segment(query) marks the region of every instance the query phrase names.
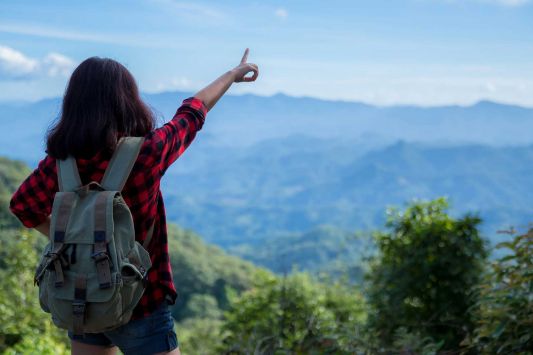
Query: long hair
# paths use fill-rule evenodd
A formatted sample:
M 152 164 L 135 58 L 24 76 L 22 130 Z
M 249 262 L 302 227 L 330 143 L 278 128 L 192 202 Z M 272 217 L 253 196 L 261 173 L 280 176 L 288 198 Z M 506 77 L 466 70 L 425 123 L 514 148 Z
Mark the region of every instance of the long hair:
M 155 126 L 155 118 L 151 111 L 140 97 L 137 85 L 131 73 L 120 63 L 108 58 L 91 57 L 81 63 L 72 74 L 63 99 L 61 114 L 58 120 L 49 130 L 47 134 L 47 153 L 51 156 L 58 159 L 65 159 L 70 155 L 83 158 L 89 158 L 102 150 L 109 152 L 113 151 L 116 147 L 118 140 L 121 136 L 143 136 L 152 130 Z

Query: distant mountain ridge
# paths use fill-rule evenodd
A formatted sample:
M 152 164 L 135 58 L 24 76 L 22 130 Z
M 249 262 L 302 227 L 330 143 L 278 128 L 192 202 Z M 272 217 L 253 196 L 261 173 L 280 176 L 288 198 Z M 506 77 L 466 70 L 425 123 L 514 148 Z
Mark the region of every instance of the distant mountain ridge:
M 413 106 L 380 107 L 354 102 L 321 100 L 307 97 L 298 98 L 280 94 L 267 97 L 247 95 L 225 95 L 208 115 L 204 126 L 189 149 L 167 173 L 162 185 L 170 220 L 199 232 L 207 240 L 226 247 L 236 248 L 242 244 L 260 243 L 271 236 L 311 230 L 318 225 L 329 224 L 345 230 L 364 230 L 382 226 L 386 205 L 400 205 L 414 198 L 432 198 L 445 195 L 451 198 L 452 212 L 478 211 L 486 221 L 483 227 L 491 235 L 503 226 L 525 224 L 533 220 L 533 184 L 531 178 L 533 171 L 533 109 L 484 101 L 468 106 L 417 107 Z M 33 168 L 43 156 L 45 132 L 60 111 L 60 98 L 30 103 L 0 103 L 0 155 L 23 160 Z M 182 100 L 192 95 L 183 91 L 144 95 L 145 100 L 154 109 L 161 122 L 172 117 Z
M 364 140 L 384 145 L 398 141 L 450 144 L 482 144 L 496 146 L 529 144 L 533 142 L 533 109 L 484 101 L 479 102 L 471 106 L 448 106 L 436 107 L 394 106 L 380 107 L 356 102 L 324 100 L 306 97 L 295 97 L 279 94 L 267 97 L 245 94 L 245 95 L 225 95 L 208 115 L 208 119 L 198 138 L 205 144 L 216 146 L 249 146 L 267 139 L 275 139 L 295 135 L 305 135 L 310 137 L 341 140 Z M 0 103 L 0 127 L 4 133 L 0 145 L 0 154 L 24 160 L 33 164 L 43 155 L 45 132 L 60 112 L 61 98 L 56 98 L 30 103 Z M 143 95 L 146 102 L 153 108 L 161 123 L 171 118 L 183 99 L 193 94 L 185 92 L 166 92 L 164 93 Z

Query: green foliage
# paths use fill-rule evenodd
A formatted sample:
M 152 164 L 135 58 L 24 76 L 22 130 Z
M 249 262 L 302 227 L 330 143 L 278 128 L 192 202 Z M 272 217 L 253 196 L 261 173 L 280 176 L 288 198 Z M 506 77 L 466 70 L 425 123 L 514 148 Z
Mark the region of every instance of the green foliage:
M 476 300 L 472 290 L 478 283 L 487 254 L 484 241 L 479 235 L 477 228 L 480 222 L 479 218 L 468 215 L 459 219 L 453 219 L 446 212 L 448 205 L 444 199 L 438 199 L 433 201 L 413 203 L 403 212 L 395 210 L 390 211 L 387 225 L 389 232 L 377 234 L 376 239 L 380 254 L 372 261 L 367 278 L 369 282 L 368 298 L 371 309 L 369 317 L 369 329 L 375 333 L 381 346 L 392 346 L 399 329 L 404 328 L 409 333 L 418 334 L 421 340 L 428 338 L 430 342 L 443 343 L 443 349 L 457 349 L 462 339 L 472 331 L 474 323 L 470 309 Z
M 197 235 L 190 231 L 182 229 L 174 225 L 169 225 L 169 249 L 173 273 L 173 278 L 179 294 L 178 300 L 172 310 L 173 315 L 178 322 L 189 317 L 205 317 L 209 315 L 216 318 L 220 314 L 217 309 L 228 309 L 229 295 L 233 292 L 241 292 L 251 287 L 253 279 L 259 274 L 269 272 L 259 268 L 237 257 L 230 256 L 219 248 L 205 243 Z M 202 309 L 205 305 L 206 309 Z
M 176 324 L 179 346 L 183 354 L 219 355 L 221 353 L 217 350 L 220 346 L 221 338 L 222 338 L 221 327 L 224 321 L 210 318 L 187 318 L 187 319 Z
M 400 326 L 395 332 L 394 336 L 393 349 L 398 349 L 403 353 L 410 354 L 433 355 L 437 355 L 439 350 L 443 347 L 444 341 L 440 341 L 439 343 L 435 343 L 431 337 L 421 335 L 418 331 L 410 331 L 406 328 Z
M 16 218 L 11 214 L 8 207 L 11 196 L 19 185 L 30 172 L 24 163 L 7 159 L 0 156 L 0 229 L 18 227 L 20 224 Z
M 12 230 L 3 229 L 0 241 L 2 248 L 0 248 L 0 280 L 2 280 L 2 288 L 0 288 L 0 313 L 2 317 L 0 324 L 0 352 L 7 354 L 64 354 L 68 353 L 66 333 L 56 328 L 52 323 L 48 315 L 43 312 L 38 304 L 37 288 L 33 286 L 33 273 L 38 257 L 35 248 L 35 239 L 40 237 L 34 233 L 30 234 L 26 232 L 19 233 Z
M 468 215 L 458 219 L 448 217 L 446 200 L 441 199 L 430 202 L 410 204 L 404 212 L 391 210 L 387 224 L 388 232 L 377 233 L 376 238 L 379 254 L 372 259 L 368 279 L 367 301 L 345 280 L 318 282 L 306 274 L 297 273 L 281 278 L 205 243 L 193 232 L 169 225 L 169 246 L 175 281 L 180 296 L 174 310 L 181 350 L 191 354 L 246 354 L 250 353 L 311 354 L 360 354 L 397 353 L 434 355 L 451 349 L 482 354 L 533 354 L 533 257 L 533 230 L 497 246 L 510 251 L 492 264 L 487 273 L 483 274 L 486 255 L 485 245 L 478 232 L 479 218 Z M 37 260 L 37 250 L 41 250 L 46 240 L 35 232 L 19 232 L 19 222 L 9 213 L 8 202 L 14 190 L 29 172 L 23 164 L 0 158 L 0 281 L 0 354 L 63 354 L 69 351 L 65 332 L 56 328 L 38 305 L 37 289 L 33 285 L 33 273 Z M 246 251 L 251 259 L 259 247 L 256 259 L 271 263 L 283 252 L 292 263 L 312 271 L 326 271 L 335 277 L 357 249 L 368 246 L 359 239 L 347 237 L 331 227 L 304 234 L 295 234 L 288 240 L 274 240 L 270 249 L 266 243 Z M 344 251 L 335 255 L 340 246 Z M 367 321 L 367 302 L 370 310 Z
M 222 313 L 218 305 L 217 299 L 211 295 L 207 294 L 193 294 L 188 297 L 188 301 L 184 311 L 180 312 L 184 319 L 191 318 L 196 318 L 217 319 L 221 318 Z
M 477 324 L 473 341 L 468 338 L 465 343 L 478 349 L 481 354 L 533 354 L 533 229 L 530 229 L 526 234 L 515 236 L 512 241 L 501 243 L 496 247 L 508 249 L 508 254 L 492 263 L 491 271 L 488 275 L 485 282 L 480 288 L 480 297 Z
M 364 301 L 357 291 L 338 284 L 326 285 L 315 282 L 306 274 L 293 274 L 284 278 L 278 278 L 268 275 L 258 279 L 256 285 L 233 302 L 230 311 L 226 313 L 226 320 L 223 326 L 224 336 L 223 347 L 220 351 L 228 354 L 275 353 L 308 354 L 324 354 L 328 353 L 347 354 L 353 351 L 356 341 L 357 328 L 365 321 Z
M 48 316 L 41 309 L 38 302 L 37 289 L 33 284 L 33 273 L 38 261 L 37 250 L 44 246 L 45 240 L 38 233 L 18 230 L 20 223 L 10 212 L 8 207 L 11 196 L 30 171 L 23 163 L 0 157 L 0 246 L 0 279 L 2 283 L 0 290 L 0 354 L 65 354 L 69 352 L 66 334 L 55 327 Z

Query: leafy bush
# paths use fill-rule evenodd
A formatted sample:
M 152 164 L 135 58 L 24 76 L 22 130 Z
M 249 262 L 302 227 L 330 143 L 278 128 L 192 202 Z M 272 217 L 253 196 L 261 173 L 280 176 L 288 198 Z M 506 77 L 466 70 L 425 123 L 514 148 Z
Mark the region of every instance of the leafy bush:
M 66 331 L 60 330 L 53 325 L 49 317 L 40 309 L 37 293 L 37 288 L 33 286 L 33 271 L 37 263 L 38 257 L 34 245 L 36 238 L 41 238 L 34 233 L 30 234 L 24 232 L 20 233 L 4 229 L 0 238 L 0 279 L 2 283 L 0 290 L 0 313 L 2 317 L 0 324 L 0 352 L 4 354 L 65 354 L 69 353 Z
M 20 226 L 20 222 L 10 213 L 8 206 L 12 195 L 21 182 L 26 178 L 30 171 L 24 163 L 0 157 L 0 230 L 7 228 L 16 228 Z
M 179 346 L 183 354 L 219 355 L 220 353 L 217 349 L 219 348 L 222 336 L 221 330 L 222 320 L 210 318 L 188 318 L 176 324 Z
M 512 241 L 501 243 L 496 247 L 508 249 L 509 253 L 492 263 L 491 273 L 487 277 L 485 282 L 480 288 L 480 297 L 477 324 L 474 338 L 465 340 L 464 344 L 477 348 L 479 353 L 490 354 L 533 354 L 533 229 L 530 229 L 526 234 L 515 236 Z
M 268 275 L 259 280 L 254 288 L 246 292 L 232 303 L 231 309 L 226 315 L 226 320 L 223 326 L 224 338 L 224 345 L 220 352 L 231 354 L 249 354 L 253 353 L 266 354 L 282 353 L 301 354 L 352 354 L 357 344 L 358 329 L 364 321 L 365 316 L 363 299 L 357 291 L 338 284 L 328 285 L 315 282 L 306 274 L 293 274 L 284 278 L 277 278 Z
M 479 281 L 487 253 L 484 240 L 480 237 L 477 227 L 481 220 L 474 216 L 467 215 L 459 219 L 453 219 L 446 212 L 448 205 L 445 199 L 438 199 L 428 202 L 413 203 L 403 212 L 395 210 L 390 211 L 387 226 L 391 231 L 378 233 L 376 237 L 379 253 L 372 261 L 368 276 L 368 301 L 371 308 L 369 315 L 369 329 L 376 335 L 379 347 L 390 347 L 394 345 L 395 336 L 400 328 L 437 344 L 443 343 L 442 349 L 457 349 L 462 339 L 473 330 L 474 322 L 470 309 L 476 300 L 472 291 Z

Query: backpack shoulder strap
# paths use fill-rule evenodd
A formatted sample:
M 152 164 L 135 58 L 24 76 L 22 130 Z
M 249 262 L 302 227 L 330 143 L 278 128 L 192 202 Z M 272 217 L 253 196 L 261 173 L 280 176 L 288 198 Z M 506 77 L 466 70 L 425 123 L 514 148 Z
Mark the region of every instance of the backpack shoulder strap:
M 103 177 L 101 184 L 104 189 L 110 191 L 122 191 L 125 184 L 136 160 L 142 145 L 144 141 L 144 137 L 124 137 L 120 139 Z
M 79 174 L 75 158 L 70 155 L 67 159 L 63 160 L 56 159 L 58 181 L 59 185 L 59 191 L 73 191 L 82 186 L 81 180 Z

